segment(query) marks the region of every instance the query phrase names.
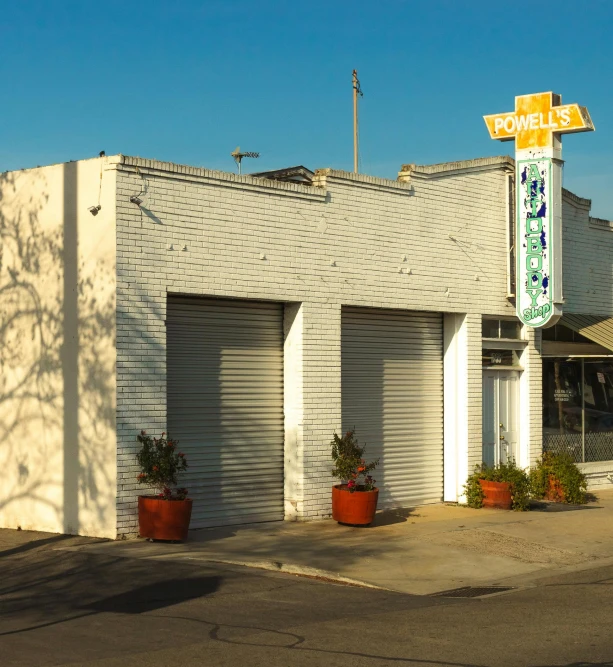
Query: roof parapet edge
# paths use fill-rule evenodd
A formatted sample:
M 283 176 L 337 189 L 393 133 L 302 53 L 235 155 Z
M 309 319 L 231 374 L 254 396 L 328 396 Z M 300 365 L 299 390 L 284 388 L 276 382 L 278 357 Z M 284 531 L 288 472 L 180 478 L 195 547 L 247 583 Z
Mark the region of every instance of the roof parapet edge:
M 605 219 L 589 216 L 588 223 L 596 228 L 604 229 L 613 230 L 613 221 Z
M 567 188 L 562 188 L 563 197 L 565 197 L 572 202 L 581 206 L 586 207 L 590 210 L 592 203 L 592 199 L 583 198 L 566 189 Z
M 409 179 L 413 176 L 429 178 L 439 175 L 447 175 L 455 172 L 462 171 L 481 170 L 489 168 L 494 169 L 499 168 L 514 169 L 515 165 L 515 160 L 510 156 L 506 155 L 473 159 L 453 162 L 440 163 L 431 165 L 403 164 L 397 178 L 405 181 Z
M 211 180 L 221 181 L 230 186 L 244 186 L 260 190 L 281 191 L 291 194 L 320 197 L 321 193 L 314 193 L 312 186 L 260 178 L 247 175 L 242 175 L 217 170 L 213 170 L 202 167 L 197 167 L 137 157 L 122 155 L 120 164 L 124 166 L 150 170 L 165 173 L 170 177 L 187 178 L 193 178 L 199 180 Z
M 363 174 L 328 168 L 315 169 L 313 180 L 313 186 L 318 187 L 326 187 L 326 182 L 330 179 L 347 182 L 357 185 L 378 188 L 390 189 L 405 192 L 411 192 L 411 185 L 401 181 Z

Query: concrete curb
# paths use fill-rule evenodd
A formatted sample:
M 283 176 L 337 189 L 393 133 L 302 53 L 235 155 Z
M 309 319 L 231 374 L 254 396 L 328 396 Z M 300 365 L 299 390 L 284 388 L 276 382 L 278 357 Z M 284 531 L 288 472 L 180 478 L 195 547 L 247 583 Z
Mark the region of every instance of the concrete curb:
M 362 587 L 393 592 L 397 591 L 343 576 L 339 574 L 328 571 L 310 567 L 287 564 L 277 561 L 250 561 L 210 558 L 201 559 L 194 556 L 185 556 L 185 560 L 194 560 L 245 567 L 289 574 L 344 584 L 353 586 Z

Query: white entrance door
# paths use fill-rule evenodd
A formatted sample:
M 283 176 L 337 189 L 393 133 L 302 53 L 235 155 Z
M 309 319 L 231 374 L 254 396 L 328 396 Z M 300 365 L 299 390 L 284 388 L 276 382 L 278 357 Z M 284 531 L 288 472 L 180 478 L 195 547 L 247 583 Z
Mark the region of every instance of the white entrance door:
M 519 448 L 518 443 L 519 426 L 518 422 L 519 384 L 519 371 L 510 371 L 484 370 L 483 375 L 483 387 L 482 392 L 483 412 L 482 416 L 483 424 L 483 462 L 490 466 L 505 463 L 511 458 L 518 460 Z

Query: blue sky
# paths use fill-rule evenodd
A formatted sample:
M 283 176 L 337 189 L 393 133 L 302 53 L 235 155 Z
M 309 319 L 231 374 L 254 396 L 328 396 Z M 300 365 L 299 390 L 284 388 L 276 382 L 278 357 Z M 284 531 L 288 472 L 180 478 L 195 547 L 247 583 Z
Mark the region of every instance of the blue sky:
M 236 147 L 261 152 L 262 158 L 245 163 L 245 172 L 295 165 L 352 169 L 352 129 L 351 70 L 357 68 L 364 92 L 360 106 L 362 172 L 394 179 L 402 163 L 424 164 L 510 153 L 514 144 L 491 141 L 481 115 L 513 110 L 514 95 L 551 90 L 560 93 L 565 101 L 587 105 L 598 131 L 564 137 L 565 187 L 593 200 L 592 215 L 613 219 L 613 93 L 612 78 L 613 0 L 514 2 L 483 2 L 479 0 L 311 0 L 307 2 L 222 0 L 128 1 L 22 0 L 4 4 L 0 16 L 0 66 L 1 78 L 0 171 L 93 156 L 102 150 L 233 171 L 235 167 L 229 153 Z

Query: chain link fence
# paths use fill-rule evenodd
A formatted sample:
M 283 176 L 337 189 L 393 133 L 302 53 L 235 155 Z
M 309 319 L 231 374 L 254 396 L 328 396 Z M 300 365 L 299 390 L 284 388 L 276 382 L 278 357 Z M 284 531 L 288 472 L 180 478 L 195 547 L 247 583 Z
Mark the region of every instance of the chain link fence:
M 581 433 L 559 434 L 543 434 L 543 452 L 563 453 L 568 454 L 578 463 L 585 462 L 608 461 L 613 460 L 613 432 L 585 432 L 585 460 L 583 457 L 583 446 Z

